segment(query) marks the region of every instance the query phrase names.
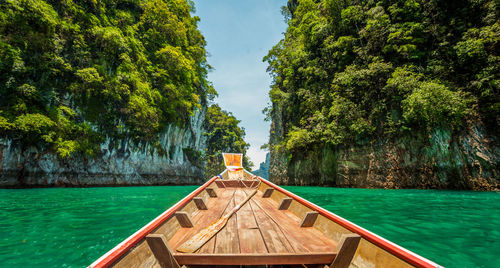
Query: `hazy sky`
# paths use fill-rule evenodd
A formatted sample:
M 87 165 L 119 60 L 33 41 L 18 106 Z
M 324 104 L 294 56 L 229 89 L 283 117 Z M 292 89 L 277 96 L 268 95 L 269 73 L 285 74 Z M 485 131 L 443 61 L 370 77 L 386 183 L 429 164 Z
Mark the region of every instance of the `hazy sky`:
M 231 112 L 241 121 L 240 125 L 246 129 L 246 136 L 245 140 L 251 144 L 248 155 L 257 168 L 265 159 L 266 152 L 260 149 L 260 146 L 268 142 L 269 130 L 269 122 L 264 122 L 264 116 L 261 111 L 269 102 L 268 94 L 271 78 L 266 71 L 267 63 L 262 62 L 262 58 L 267 54 L 268 50 L 280 40 L 285 32 L 286 26 L 280 11 L 281 6 L 285 5 L 288 0 L 195 0 L 196 15 L 201 18 L 199 28 L 207 41 L 208 63 L 215 69 L 208 75 L 219 95 L 216 101 L 223 109 Z

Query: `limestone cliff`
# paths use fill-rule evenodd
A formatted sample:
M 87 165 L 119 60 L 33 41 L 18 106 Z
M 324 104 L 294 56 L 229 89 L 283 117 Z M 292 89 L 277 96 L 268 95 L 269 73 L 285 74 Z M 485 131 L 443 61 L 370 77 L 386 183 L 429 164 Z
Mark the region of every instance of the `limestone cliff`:
M 346 144 L 336 147 L 321 147 L 311 150 L 307 153 L 290 155 L 281 150 L 271 150 L 269 177 L 275 183 L 287 185 L 313 185 L 345 187 L 381 188 L 462 189 L 485 190 L 496 190 L 500 188 L 499 168 L 500 150 L 494 133 L 490 133 L 479 123 L 470 123 L 468 127 L 457 133 L 452 134 L 450 130 L 436 129 L 428 137 L 421 134 L 410 135 L 391 140 L 383 137 L 369 143 L 352 145 Z M 279 141 L 284 130 L 280 117 L 274 116 L 271 128 L 271 143 L 275 144 Z
M 252 173 L 256 175 L 264 178 L 267 179 L 269 178 L 269 173 L 270 157 L 270 153 L 267 153 L 266 156 L 265 162 L 260 163 L 259 169 L 252 171 Z
M 271 103 L 264 111 L 272 123 L 270 142 L 271 154 L 270 179 L 278 183 L 303 185 L 307 184 L 349 187 L 475 189 L 480 190 L 499 189 L 499 149 L 498 130 L 500 123 L 500 62 L 499 13 L 493 8 L 495 0 L 485 0 L 480 6 L 468 1 L 425 1 L 291 1 L 282 9 L 288 27 L 281 40 L 272 47 L 264 58 L 268 65 L 267 70 L 272 78 L 269 94 Z
M 52 151 L 45 148 L 27 147 L 8 139 L 0 139 L 0 187 L 72 186 L 103 186 L 126 185 L 157 185 L 180 184 L 197 184 L 203 180 L 203 165 L 196 153 L 206 149 L 206 139 L 203 135 L 203 123 L 205 119 L 206 107 L 196 112 L 185 127 L 169 126 L 160 136 L 159 145 L 145 144 L 136 144 L 130 140 L 107 139 L 101 146 L 101 154 L 95 157 L 85 157 L 75 154 L 66 159 L 62 159 Z

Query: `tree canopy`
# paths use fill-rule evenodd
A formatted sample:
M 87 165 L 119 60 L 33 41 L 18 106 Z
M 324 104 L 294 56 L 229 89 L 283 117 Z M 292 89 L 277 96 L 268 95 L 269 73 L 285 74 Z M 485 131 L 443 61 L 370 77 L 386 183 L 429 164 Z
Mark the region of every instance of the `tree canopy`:
M 269 117 L 280 118 L 284 132 L 279 134 L 280 138 L 270 145 L 275 149 L 283 148 L 291 152 L 298 152 L 318 145 L 361 144 L 379 137 L 392 137 L 413 132 L 427 132 L 437 127 L 459 130 L 467 118 L 479 118 L 491 127 L 498 128 L 500 109 L 500 5 L 495 0 L 459 0 L 455 1 L 413 0 L 349 1 L 341 0 L 289 0 L 288 5 L 282 9 L 288 25 L 284 39 L 274 46 L 264 59 L 269 65 L 268 69 L 273 79 L 270 95 L 272 106 L 266 109 Z
M 0 134 L 28 145 L 42 144 L 54 149 L 62 158 L 76 152 L 92 155 L 99 151 L 98 145 L 105 137 L 128 138 L 138 142 L 154 142 L 165 127 L 172 124 L 184 125 L 196 109 L 217 94 L 207 79 L 207 72 L 210 68 L 206 61 L 205 40 L 197 28 L 198 17 L 190 15 L 194 5 L 184 0 L 113 0 L 91 1 L 8 0 L 0 2 Z
M 250 144 L 246 143 L 244 139 L 245 135 L 245 129 L 237 125 L 241 122 L 229 112 L 222 110 L 216 103 L 208 107 L 205 126 L 206 131 L 205 135 L 207 138 L 206 161 L 207 160 L 206 174 L 210 175 L 210 176 L 218 174 L 224 170 L 225 168 L 222 156 L 222 153 L 243 153 L 243 167 L 250 170 L 253 166 L 253 162 L 250 162 L 246 154 Z

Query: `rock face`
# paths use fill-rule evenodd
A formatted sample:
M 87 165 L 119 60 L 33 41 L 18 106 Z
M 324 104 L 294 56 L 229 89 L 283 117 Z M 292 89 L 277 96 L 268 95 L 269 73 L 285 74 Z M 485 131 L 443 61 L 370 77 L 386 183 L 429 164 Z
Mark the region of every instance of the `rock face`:
M 287 185 L 318 185 L 342 187 L 383 188 L 419 188 L 491 190 L 496 190 L 500 188 L 499 168 L 500 150 L 494 133 L 489 135 L 481 125 L 475 124 L 470 124 L 469 128 L 463 129 L 460 133 L 452 135 L 450 130 L 435 129 L 430 136 L 417 135 L 402 137 L 394 140 L 380 139 L 368 144 L 330 148 L 326 147 L 317 148 L 306 153 L 290 155 L 286 154 L 282 151 L 271 151 L 269 174 L 270 180 L 275 183 Z M 278 141 L 283 130 L 280 126 L 279 118 L 274 118 L 271 133 L 271 143 Z
M 12 140 L 0 139 L 0 187 L 27 187 L 50 186 L 103 186 L 126 185 L 157 185 L 180 184 L 199 184 L 203 179 L 203 164 L 195 154 L 206 149 L 206 138 L 202 135 L 206 109 L 205 107 L 196 113 L 185 127 L 170 126 L 165 132 L 160 135 L 159 145 L 145 144 L 135 144 L 129 140 L 117 140 L 109 139 L 101 144 L 102 154 L 93 158 L 88 158 L 78 155 L 73 155 L 66 159 L 61 159 L 50 150 L 32 147 L 26 148 Z
M 260 165 L 259 169 L 252 172 L 254 174 L 263 178 L 268 179 L 269 177 L 269 173 L 270 157 L 270 153 L 267 153 L 265 162 L 260 163 Z

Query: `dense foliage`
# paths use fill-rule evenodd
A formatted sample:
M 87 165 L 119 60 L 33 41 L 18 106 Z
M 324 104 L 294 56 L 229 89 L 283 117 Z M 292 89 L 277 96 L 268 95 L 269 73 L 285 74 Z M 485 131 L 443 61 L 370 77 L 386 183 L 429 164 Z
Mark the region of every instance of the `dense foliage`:
M 206 77 L 209 67 L 206 62 L 205 40 L 197 28 L 198 17 L 191 17 L 192 5 L 184 0 L 9 0 L 0 2 L 0 134 L 28 145 L 43 144 L 57 151 L 62 158 L 76 151 L 90 155 L 98 152 L 98 145 L 106 137 L 129 138 L 137 142 L 155 142 L 160 132 L 169 124 L 183 125 L 188 121 L 194 110 L 216 94 Z
M 222 110 L 218 105 L 214 104 L 208 107 L 205 124 L 206 133 L 204 134 L 207 138 L 206 161 L 207 159 L 206 174 L 212 176 L 220 173 L 225 169 L 222 154 L 223 152 L 232 153 L 243 153 L 243 165 L 246 169 L 251 170 L 253 163 L 249 161 L 246 152 L 250 145 L 244 141 L 245 133 L 244 128 L 237 126 L 240 122 L 229 112 Z
M 500 108 L 500 4 L 494 0 L 460 0 L 452 1 L 430 0 L 383 0 L 379 1 L 311 0 L 290 0 L 283 10 L 288 26 L 284 39 L 272 48 L 264 59 L 269 65 L 268 70 L 274 79 L 270 93 L 272 106 L 266 109 L 269 117 L 281 119 L 283 132 L 281 138 L 271 143 L 274 149 L 285 148 L 290 152 L 304 150 L 319 145 L 334 146 L 343 143 L 365 143 L 377 137 L 392 137 L 416 132 L 425 133 L 436 127 L 458 130 L 468 118 L 480 118 L 492 128 L 498 127 Z

